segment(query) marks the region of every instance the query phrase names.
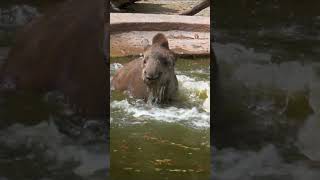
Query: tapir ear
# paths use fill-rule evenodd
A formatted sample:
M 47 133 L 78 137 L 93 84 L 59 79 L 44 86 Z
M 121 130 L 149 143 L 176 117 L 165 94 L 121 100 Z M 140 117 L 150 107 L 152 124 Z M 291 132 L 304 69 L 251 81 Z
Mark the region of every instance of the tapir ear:
M 169 44 L 167 39 L 164 34 L 160 33 L 157 34 L 153 37 L 152 44 L 158 44 L 163 47 L 169 49 Z
M 150 47 L 150 44 L 148 40 L 147 39 L 143 39 L 141 42 L 142 45 L 145 51 L 148 47 Z

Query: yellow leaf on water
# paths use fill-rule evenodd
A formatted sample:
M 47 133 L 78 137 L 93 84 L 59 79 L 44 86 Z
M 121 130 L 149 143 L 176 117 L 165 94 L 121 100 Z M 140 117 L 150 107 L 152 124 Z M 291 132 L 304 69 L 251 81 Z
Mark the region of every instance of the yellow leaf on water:
M 155 171 L 161 171 L 161 169 L 159 168 L 155 168 Z
M 181 172 L 181 169 L 169 169 L 169 172 Z

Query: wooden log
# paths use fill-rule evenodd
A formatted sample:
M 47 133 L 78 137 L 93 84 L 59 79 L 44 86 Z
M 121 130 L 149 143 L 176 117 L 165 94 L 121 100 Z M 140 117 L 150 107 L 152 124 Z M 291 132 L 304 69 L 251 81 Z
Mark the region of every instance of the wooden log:
M 194 6 L 193 8 L 188 10 L 181 13 L 181 15 L 194 15 L 198 13 L 204 9 L 208 7 L 210 7 L 210 0 L 204 0 Z
M 209 56 L 210 52 L 210 33 L 197 32 L 173 31 L 162 32 L 168 38 L 170 49 L 172 49 L 174 52 L 182 57 L 191 56 Z M 160 31 L 131 31 L 133 32 L 128 32 L 117 34 L 111 35 L 110 40 L 110 53 L 111 57 L 139 56 L 143 51 L 143 47 L 140 42 L 144 39 L 148 39 L 150 43 L 153 36 Z
M 129 13 L 110 13 L 110 33 L 115 33 L 131 31 L 164 31 L 173 30 L 205 32 L 210 32 L 210 18 L 201 16 L 185 16 L 175 15 L 153 14 Z
M 111 13 L 110 22 L 110 27 L 111 31 L 110 38 L 110 56 L 113 57 L 136 56 L 140 55 L 143 51 L 143 47 L 140 42 L 144 39 L 148 39 L 151 43 L 152 38 L 156 33 L 161 32 L 167 36 L 170 48 L 177 54 L 182 57 L 189 56 L 210 56 L 210 21 L 209 17 L 197 17 L 191 16 L 169 15 L 147 14 Z

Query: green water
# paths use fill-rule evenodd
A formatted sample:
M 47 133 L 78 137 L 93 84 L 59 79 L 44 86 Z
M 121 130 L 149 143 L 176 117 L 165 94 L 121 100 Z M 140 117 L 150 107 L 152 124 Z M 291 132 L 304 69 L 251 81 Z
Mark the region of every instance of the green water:
M 158 116 L 150 116 L 146 115 L 137 117 L 135 113 L 129 112 L 136 107 L 142 106 L 141 110 L 148 112 L 148 108 L 159 108 L 159 111 L 166 108 L 175 107 L 182 108 L 187 110 L 193 107 L 197 107 L 201 109 L 201 104 L 206 97 L 205 95 L 195 97 L 194 101 L 191 101 L 187 94 L 180 92 L 181 97 L 179 101 L 172 104 L 156 107 L 145 107 L 143 103 L 129 97 L 120 92 L 112 91 L 111 102 L 126 100 L 133 105 L 127 109 L 123 108 L 111 107 L 111 113 L 110 148 L 110 174 L 112 180 L 117 180 L 128 179 L 133 180 L 150 179 L 161 180 L 166 179 L 171 180 L 187 179 L 202 180 L 209 179 L 211 166 L 210 163 L 210 130 L 208 126 L 199 128 L 183 122 L 183 120 L 179 121 L 166 122 Z M 209 59 L 179 59 L 176 66 L 177 74 L 188 76 L 200 81 L 209 81 Z M 129 59 L 112 59 L 110 64 L 117 63 L 126 63 Z M 175 116 L 174 111 L 171 116 Z M 114 72 L 115 71 L 111 71 L 111 76 Z
M 215 40 L 212 46 L 216 54 L 220 72 L 219 77 L 220 92 L 214 96 L 220 98 L 214 106 L 220 108 L 214 119 L 214 123 L 212 136 L 214 141 L 213 168 L 214 178 L 221 180 L 254 180 L 261 179 L 284 180 L 300 179 L 307 180 L 320 179 L 319 153 L 320 147 L 318 140 L 320 136 L 319 115 L 320 90 L 319 61 L 319 32 L 320 27 L 318 10 L 319 1 L 312 0 L 307 3 L 286 0 L 278 1 L 263 1 L 245 0 L 235 1 L 228 0 L 215 4 L 215 17 L 212 21 L 216 28 L 213 33 Z

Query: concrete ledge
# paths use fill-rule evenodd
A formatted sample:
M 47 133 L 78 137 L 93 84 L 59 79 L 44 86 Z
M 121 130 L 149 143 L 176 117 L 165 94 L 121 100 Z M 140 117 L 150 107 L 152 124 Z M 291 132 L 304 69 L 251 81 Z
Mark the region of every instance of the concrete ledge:
M 210 56 L 210 21 L 209 17 L 197 16 L 164 15 L 154 14 L 143 14 L 121 13 L 111 13 L 110 20 L 110 57 L 138 56 L 144 51 L 141 42 L 143 39 L 147 39 L 151 42 L 154 35 L 160 32 L 166 35 L 168 39 L 170 48 L 177 54 L 182 57 L 193 56 Z
M 210 33 L 198 32 L 174 31 L 166 31 L 161 33 L 165 34 L 169 42 L 170 49 L 171 49 L 177 54 L 182 57 L 190 56 L 210 56 Z M 160 31 L 130 31 L 132 32 L 127 32 L 116 34 L 111 35 L 110 42 L 111 48 L 110 46 L 110 51 L 111 57 L 135 56 L 140 55 L 143 51 L 143 47 L 140 42 L 144 39 L 148 39 L 151 43 L 154 35 Z
M 128 13 L 110 13 L 110 33 L 116 33 L 130 31 L 165 31 L 174 30 L 187 31 L 206 32 L 210 32 L 210 18 L 202 16 L 187 16 L 175 15 L 153 14 Z

